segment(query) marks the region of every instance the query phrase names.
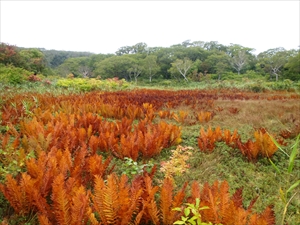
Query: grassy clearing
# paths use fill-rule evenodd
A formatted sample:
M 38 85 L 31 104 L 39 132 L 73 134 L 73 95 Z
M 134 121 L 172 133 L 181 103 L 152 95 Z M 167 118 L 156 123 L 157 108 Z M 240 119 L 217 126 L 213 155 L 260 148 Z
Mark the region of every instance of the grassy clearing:
M 238 188 L 243 187 L 244 203 L 246 207 L 254 197 L 259 196 L 253 211 L 261 212 L 267 205 L 274 205 L 277 224 L 282 220 L 285 203 L 281 198 L 280 190 L 286 190 L 299 178 L 300 170 L 300 161 L 299 148 L 295 160 L 293 173 L 286 173 L 289 163 L 289 158 L 278 150 L 271 159 L 282 172 L 277 173 L 267 158 L 260 158 L 255 164 L 247 161 L 238 150 L 232 148 L 221 142 L 217 144 L 212 153 L 204 153 L 200 151 L 196 141 L 202 126 L 205 130 L 209 127 L 215 128 L 219 125 L 222 129 L 237 130 L 244 141 L 253 138 L 254 131 L 260 128 L 264 128 L 277 137 L 285 130 L 291 132 L 291 138 L 283 140 L 286 142 L 285 151 L 290 155 L 292 151 L 292 145 L 300 131 L 300 109 L 299 98 L 291 98 L 291 96 L 299 96 L 294 92 L 280 92 L 246 93 L 241 90 L 237 93 L 236 88 L 232 95 L 246 95 L 251 97 L 250 99 L 232 100 L 220 90 L 216 90 L 215 94 L 218 98 L 206 104 L 200 101 L 196 104 L 180 104 L 173 108 L 164 107 L 160 110 L 170 110 L 177 114 L 181 111 L 188 112 L 188 117 L 179 122 L 172 118 L 162 119 L 157 115 L 153 122 L 157 123 L 163 120 L 181 126 L 182 132 L 182 146 L 192 146 L 191 155 L 188 161 L 189 167 L 188 171 L 174 176 L 175 184 L 179 189 L 185 181 L 191 182 L 195 180 L 202 184 L 206 182 L 212 183 L 216 180 L 228 180 L 232 193 Z M 2 87 L 0 107 L 2 111 L 5 103 L 9 102 L 17 94 L 21 93 L 33 96 L 37 93 L 52 93 L 57 96 L 64 95 L 81 94 L 77 90 L 52 87 L 47 88 L 33 87 L 22 88 Z M 299 207 L 300 203 L 299 186 L 292 192 L 297 193 L 288 206 L 285 218 L 288 224 L 297 224 L 300 219 Z M 155 181 L 158 185 L 165 175 L 160 171 L 161 163 L 170 159 L 171 151 L 177 147 L 171 147 L 162 151 L 160 155 L 151 158 L 151 164 L 157 165 L 157 172 L 155 176 Z M 196 122 L 194 115 L 200 111 L 208 111 L 213 113 L 212 119 L 207 122 Z M 1 206 L 0 217 L 12 213 L 12 209 L 8 205 L 6 200 L 0 196 L 0 202 Z M 112 162 L 116 164 L 115 171 L 121 175 L 124 171 L 124 161 L 115 158 Z M 11 224 L 29 224 L 35 224 L 35 220 L 28 222 L 28 218 L 10 218 L 15 221 Z M 149 164 L 148 160 L 138 159 L 138 165 Z M 34 98 L 30 97 L 28 101 L 32 101 L 32 113 L 34 108 Z M 2 126 L 1 131 L 4 135 L 7 126 Z M 116 119 L 108 118 L 106 119 L 114 121 Z M 288 193 L 288 197 L 291 197 L 292 193 Z M 252 98 L 257 95 L 256 99 Z

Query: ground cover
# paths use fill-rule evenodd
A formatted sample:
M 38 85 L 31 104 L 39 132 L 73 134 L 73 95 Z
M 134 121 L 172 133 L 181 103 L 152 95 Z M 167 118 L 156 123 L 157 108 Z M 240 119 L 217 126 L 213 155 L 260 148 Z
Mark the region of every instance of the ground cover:
M 183 207 L 187 203 L 196 204 L 196 199 L 200 198 L 200 204 L 210 208 L 200 211 L 203 221 L 218 224 L 262 224 L 263 219 L 268 224 L 280 224 L 282 220 L 289 224 L 297 224 L 300 216 L 299 208 L 300 200 L 298 186 L 288 191 L 299 180 L 300 166 L 300 157 L 293 146 L 300 131 L 300 95 L 294 92 L 272 91 L 257 93 L 236 89 L 188 90 L 165 90 L 135 89 L 129 91 L 70 93 L 63 92 L 59 93 L 12 92 L 8 95 L 2 94 L 1 107 L 1 161 L 1 218 L 11 224 L 46 224 L 65 223 L 78 224 L 79 219 L 85 223 L 97 224 L 100 220 L 105 224 L 115 224 L 123 218 L 124 225 L 131 220 L 141 224 L 171 224 L 181 217 L 180 211 L 172 211 L 172 208 Z M 293 168 L 288 171 L 290 156 L 296 151 Z M 274 143 L 270 136 L 282 146 L 282 152 Z M 105 206 L 111 210 L 111 214 L 104 214 Z M 102 201 L 111 203 L 112 208 L 103 205 Z M 38 192 L 30 192 L 32 187 L 37 187 Z M 111 195 L 102 195 L 100 190 L 104 190 Z M 106 199 L 119 195 L 118 199 Z M 154 164 L 156 172 L 150 171 Z M 125 172 L 126 177 L 118 178 Z M 128 186 L 125 179 L 129 179 Z M 123 208 L 116 208 L 121 204 Z

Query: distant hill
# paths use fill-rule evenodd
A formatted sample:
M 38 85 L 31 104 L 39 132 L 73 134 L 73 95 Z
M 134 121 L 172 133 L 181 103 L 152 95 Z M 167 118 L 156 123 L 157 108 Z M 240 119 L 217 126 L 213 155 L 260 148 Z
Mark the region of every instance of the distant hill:
M 86 52 L 65 51 L 59 50 L 47 50 L 43 48 L 37 48 L 44 53 L 47 64 L 47 66 L 52 67 L 50 68 L 55 68 L 62 64 L 66 59 L 70 58 L 83 57 L 87 57 L 92 55 L 96 55 L 94 53 Z

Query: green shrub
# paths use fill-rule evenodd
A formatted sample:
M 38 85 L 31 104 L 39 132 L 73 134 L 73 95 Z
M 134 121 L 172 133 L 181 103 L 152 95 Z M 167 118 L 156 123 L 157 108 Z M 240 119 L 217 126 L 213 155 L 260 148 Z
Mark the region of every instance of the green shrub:
M 240 80 L 242 77 L 242 75 L 238 76 L 238 74 L 233 72 L 225 72 L 227 73 L 223 73 L 225 74 L 221 76 L 221 80 Z
M 2 64 L 0 68 L 0 82 L 13 85 L 22 84 L 26 82 L 28 75 L 29 77 L 32 73 L 22 68 L 11 66 L 13 65 L 5 66 Z
M 100 80 L 93 78 L 90 79 L 86 78 L 75 78 L 69 79 L 63 78 L 58 80 L 57 80 L 56 84 L 58 87 L 71 88 L 76 89 L 82 91 L 103 90 L 121 90 L 126 89 L 131 86 L 130 85 L 129 83 L 122 79 L 123 80 L 114 79 Z
M 256 72 L 252 70 L 247 70 L 245 74 L 242 74 L 242 76 L 252 80 L 253 79 L 262 79 L 263 76 L 259 73 Z

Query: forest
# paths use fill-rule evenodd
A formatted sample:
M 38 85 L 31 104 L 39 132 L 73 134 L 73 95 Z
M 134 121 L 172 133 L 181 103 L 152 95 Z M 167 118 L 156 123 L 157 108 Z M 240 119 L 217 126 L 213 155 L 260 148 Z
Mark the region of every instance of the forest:
M 254 54 L 255 49 L 234 44 L 227 46 L 220 44 L 215 41 L 207 42 L 199 41 L 191 42 L 188 40 L 179 44 L 168 47 L 148 47 L 146 43 L 138 43 L 132 46 L 125 46 L 121 47 L 113 54 L 96 54 L 85 52 L 62 51 L 41 49 L 28 49 L 7 44 L 1 42 L 0 49 L 0 63 L 6 67 L 13 67 L 22 68 L 25 72 L 39 74 L 46 76 L 68 77 L 69 75 L 80 78 L 86 78 L 84 77 L 103 79 L 112 78 L 124 79 L 129 82 L 148 81 L 148 83 L 170 80 L 179 81 L 184 80 L 187 82 L 192 81 L 198 82 L 210 80 L 214 81 L 231 80 L 240 80 L 244 78 L 256 80 L 271 81 L 281 81 L 286 80 L 295 81 L 299 81 L 300 77 L 299 60 L 300 54 L 299 50 L 285 50 L 284 48 L 278 47 L 262 52 L 257 55 Z M 5 73 L 4 68 L 1 73 Z

